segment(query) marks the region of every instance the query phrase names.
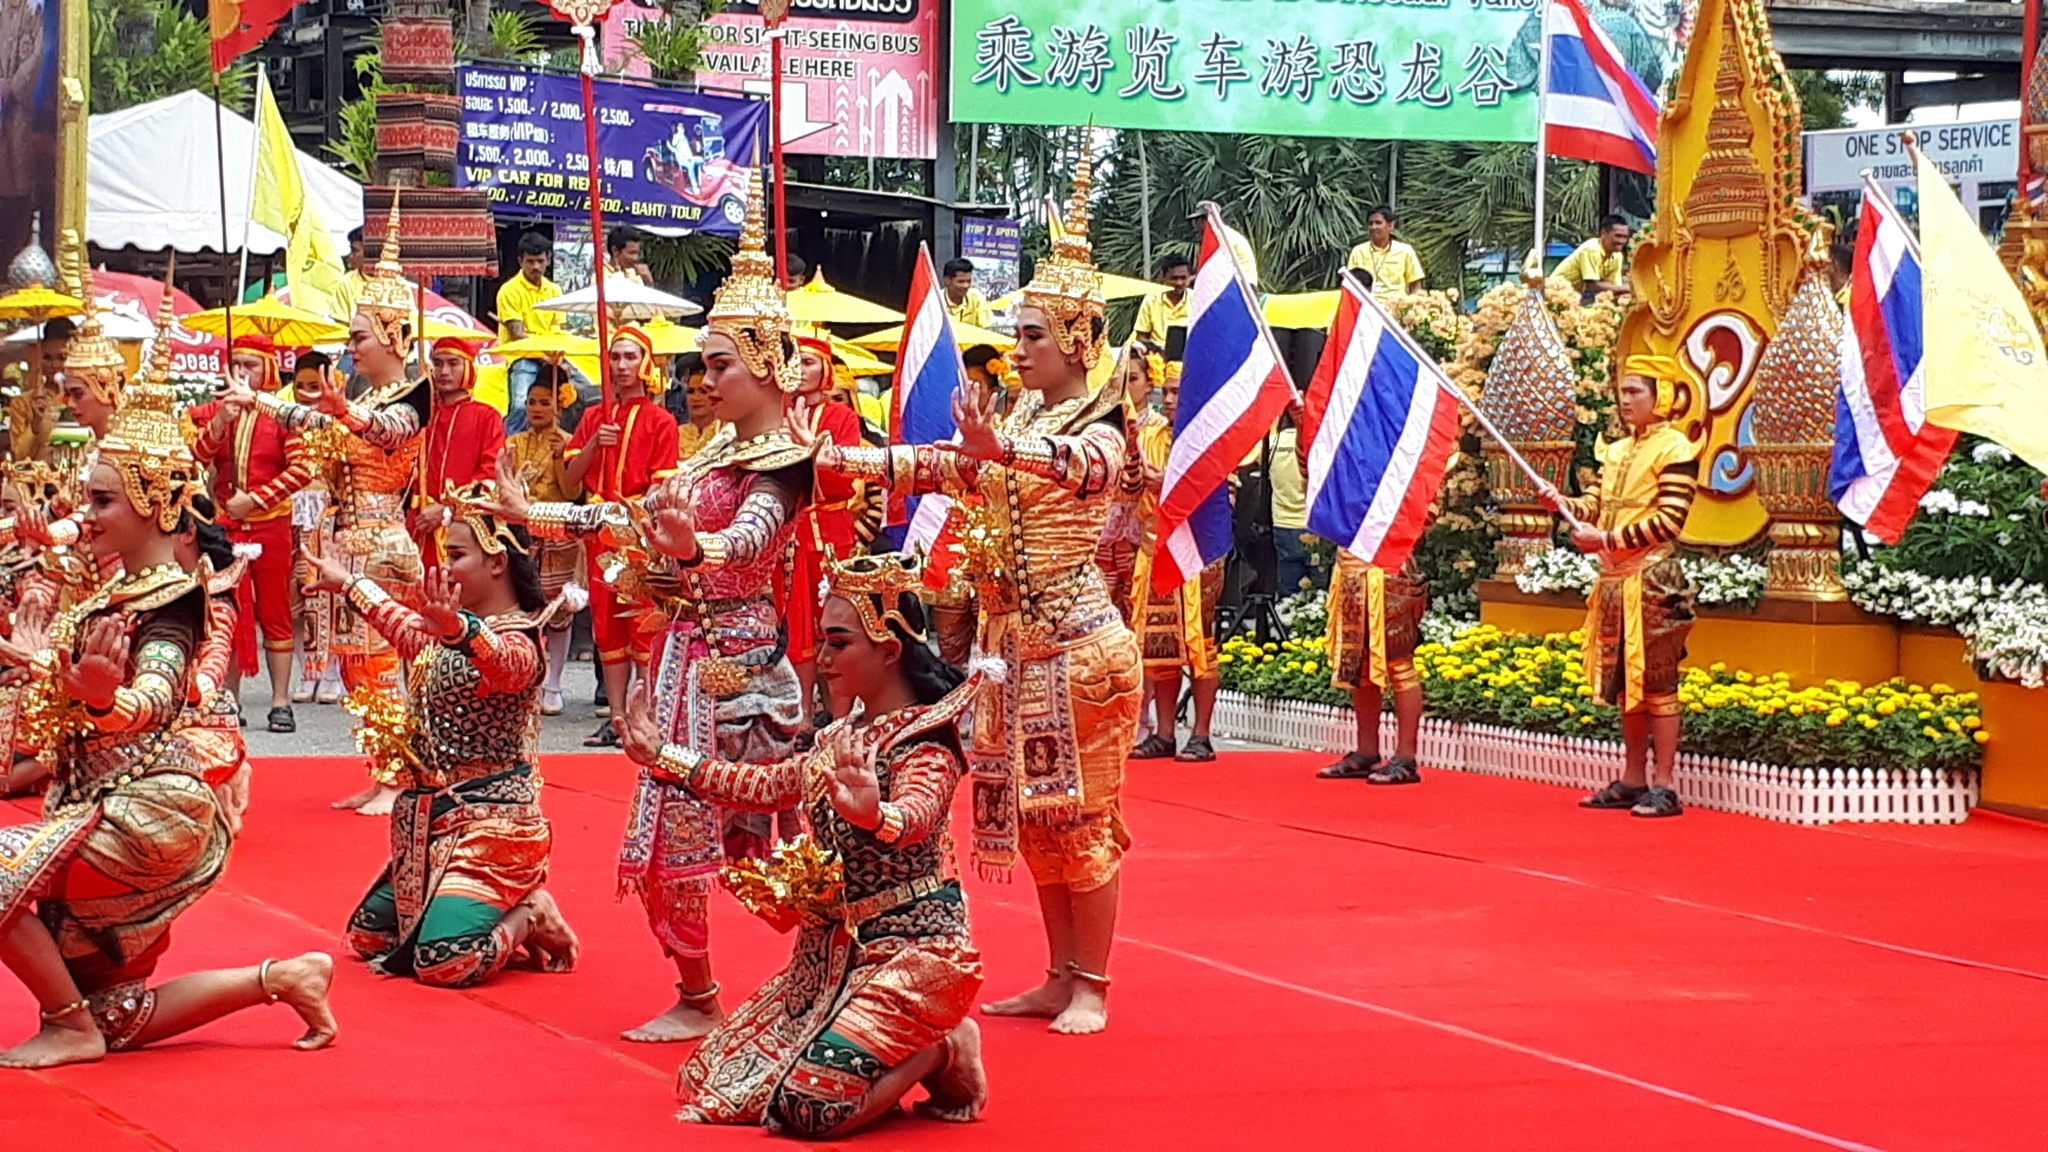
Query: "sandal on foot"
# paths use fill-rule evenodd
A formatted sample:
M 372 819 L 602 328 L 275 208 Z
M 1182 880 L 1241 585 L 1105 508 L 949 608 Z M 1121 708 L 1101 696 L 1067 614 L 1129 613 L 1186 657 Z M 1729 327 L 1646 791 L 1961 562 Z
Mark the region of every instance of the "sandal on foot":
M 1192 736 L 1186 744 L 1174 758 L 1180 762 L 1210 762 L 1216 760 L 1216 754 L 1209 737 L 1200 735 Z
M 1591 809 L 1631 809 L 1644 797 L 1648 789 L 1642 786 L 1633 786 L 1615 780 L 1598 792 L 1581 800 L 1578 806 Z
M 1682 815 L 1684 810 L 1675 792 L 1668 788 L 1651 786 L 1631 809 L 1631 814 L 1637 817 L 1652 818 L 1674 817 Z
M 1368 773 L 1365 778 L 1368 783 L 1376 785 L 1393 785 L 1414 784 L 1420 782 L 1419 766 L 1413 758 L 1397 756 L 1384 762 L 1383 766 Z
M 268 730 L 273 733 L 288 734 L 296 731 L 296 723 L 292 708 L 288 706 L 270 708 L 266 721 Z
M 1322 769 L 1317 774 L 1317 778 L 1328 779 L 1366 779 L 1381 768 L 1382 760 L 1365 756 L 1357 751 L 1346 754 L 1341 760 Z
M 607 719 L 582 743 L 587 747 L 619 747 L 619 741 L 616 729 L 611 721 Z
M 1176 748 L 1172 741 L 1156 733 L 1147 737 L 1136 745 L 1130 754 L 1130 759 L 1162 759 L 1173 758 L 1176 754 Z

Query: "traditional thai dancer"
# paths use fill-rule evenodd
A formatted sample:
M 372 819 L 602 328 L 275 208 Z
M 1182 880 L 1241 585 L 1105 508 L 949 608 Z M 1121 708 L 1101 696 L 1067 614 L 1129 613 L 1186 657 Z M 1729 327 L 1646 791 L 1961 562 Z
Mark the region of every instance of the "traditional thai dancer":
M 531 616 L 546 606 L 522 533 L 488 515 L 480 502 L 495 499 L 495 485 L 486 481 L 443 493 L 438 503 L 450 512 L 439 543 L 444 561 L 426 574 L 416 611 L 401 604 L 381 586 L 332 558 L 307 555 L 323 590 L 341 594 L 403 655 L 410 669 L 407 702 L 387 701 L 385 710 L 367 717 L 389 774 L 405 783 L 392 817 L 392 857 L 348 923 L 349 945 L 379 971 L 449 988 L 486 981 L 524 949 L 547 971 L 568 971 L 576 962 L 579 942 L 545 888 L 552 834 L 542 810 L 532 760 L 543 669 L 538 627 Z
M 1139 550 L 1145 539 L 1147 506 L 1146 487 L 1120 488 L 1111 503 L 1096 558 L 1112 591 L 1135 588 L 1134 580 Z M 1125 422 L 1127 468 L 1136 469 L 1142 476 L 1143 458 L 1139 438 L 1142 427 L 1162 419 L 1151 405 L 1151 394 L 1159 387 L 1166 371 L 1164 358 L 1135 343 L 1121 357 L 1119 372 L 1126 391 Z M 1135 625 L 1135 607 L 1132 596 L 1116 597 L 1127 624 Z
M 650 605 L 670 620 L 652 676 L 664 740 L 728 761 L 767 764 L 790 757 L 805 716 L 796 678 L 783 647 L 777 597 L 800 509 L 810 490 L 809 450 L 795 445 L 783 427 L 785 395 L 797 387 L 798 366 L 787 307 L 763 248 L 762 194 L 757 172 L 734 269 L 714 299 L 701 343 L 710 395 L 722 427 L 718 435 L 638 503 L 531 504 L 512 485 L 504 489 L 503 514 L 528 521 L 537 537 L 585 538 L 590 549 L 607 551 L 625 594 Z M 678 999 L 672 1007 L 624 1036 L 647 1043 L 703 1037 L 724 1017 L 709 955 L 708 901 L 712 881 L 728 858 L 767 853 L 773 823 L 768 817 L 727 812 L 676 783 L 645 772 L 640 781 L 620 857 L 620 889 L 640 895 L 655 937 L 676 966 Z
M 562 370 L 558 364 L 541 362 L 523 399 L 526 427 L 505 440 L 509 456 L 503 465 L 516 470 L 516 479 L 530 500 L 543 503 L 572 502 L 582 494 L 581 486 L 568 476 L 565 452 L 571 436 L 560 426 Z M 579 541 L 535 539 L 531 545 L 543 592 L 551 604 L 562 598 L 561 606 L 543 620 L 548 670 L 539 701 L 542 716 L 561 714 L 564 705 L 560 680 L 569 658 L 573 617 L 587 601 L 587 593 L 564 595 L 584 570 L 582 545 Z
M 1216 759 L 1209 733 L 1221 680 L 1215 623 L 1225 580 L 1225 559 L 1216 560 L 1169 593 L 1156 593 L 1151 582 L 1159 538 L 1158 499 L 1172 445 L 1178 403 L 1180 363 L 1165 364 L 1161 377 L 1162 411 L 1141 422 L 1137 430 L 1143 497 L 1138 508 L 1144 531 L 1130 592 L 1155 718 L 1154 731 L 1134 747 L 1132 758 L 1207 762 Z M 1177 719 L 1183 670 L 1190 685 L 1194 712 L 1191 734 L 1184 747 L 1176 747 Z
M 129 394 L 103 440 L 87 486 L 83 531 L 93 548 L 118 557 L 123 570 L 89 598 L 63 611 L 52 628 L 51 646 L 35 654 L 35 691 L 23 714 L 54 775 L 41 822 L 0 829 L 0 960 L 24 982 L 41 1007 L 41 1031 L 0 1056 L 0 1066 L 43 1067 L 86 1061 L 178 1034 L 239 1009 L 284 1000 L 307 1025 L 297 1048 L 323 1048 L 337 1033 L 326 999 L 333 961 L 323 953 L 186 976 L 156 988 L 146 985 L 166 947 L 172 922 L 220 877 L 230 840 L 216 795 L 177 729 L 205 622 L 205 591 L 176 561 L 176 539 L 202 478 L 181 433 L 170 383 L 147 378 Z
M 989 871 L 1006 872 L 1020 850 L 1037 887 L 1051 956 L 1046 982 L 1034 990 L 984 1008 L 995 1015 L 1053 1016 L 1052 1031 L 1096 1032 L 1107 1026 L 1108 959 L 1113 939 L 1121 858 L 1129 842 L 1119 801 L 1125 759 L 1135 735 L 1142 674 L 1138 647 L 1094 560 L 1111 498 L 1127 469 L 1122 384 L 1091 388 L 1088 373 L 1103 355 L 1104 301 L 1087 238 L 1089 166 L 1084 157 L 1065 233 L 1023 293 L 1013 363 L 1024 390 L 1006 417 L 996 416 L 996 395 L 972 381 L 955 401 L 959 440 L 950 445 L 844 448 L 816 439 L 800 419 L 791 423 L 796 435 L 815 446 L 818 469 L 844 472 L 908 494 L 947 493 L 959 499 L 967 517 L 965 566 L 976 582 L 981 614 L 978 648 L 1011 668 L 1006 680 L 983 688 L 972 725 L 976 859 Z
M 331 376 L 318 388 L 317 407 L 253 391 L 241 382 L 231 382 L 222 402 L 232 409 L 269 412 L 287 432 L 300 434 L 313 458 L 327 463 L 328 521 L 314 533 L 313 553 L 337 561 L 395 594 L 418 587 L 424 570 L 420 553 L 408 531 L 406 499 L 419 459 L 431 393 L 421 382 L 405 376 L 416 302 L 399 263 L 399 212 L 395 198 L 379 261 L 366 280 L 350 324 L 349 347 L 368 390 L 354 402 Z M 315 652 L 340 660 L 343 683 L 351 695 L 362 689 L 386 699 L 399 698 L 400 656 L 349 601 L 336 597 L 325 616 L 329 629 L 314 645 Z M 373 764 L 370 787 L 334 805 L 370 816 L 389 815 L 401 781 L 381 775 Z
M 1581 801 L 1582 807 L 1629 810 L 1641 818 L 1682 815 L 1673 773 L 1683 713 L 1678 694 L 1680 668 L 1694 616 L 1694 592 L 1674 550 L 1695 495 L 1698 479 L 1697 449 L 1670 421 L 1683 371 L 1671 356 L 1635 355 L 1624 361 L 1617 409 L 1630 434 L 1601 448 L 1598 480 L 1586 494 L 1572 499 L 1545 484 L 1540 495 L 1553 510 L 1568 510 L 1581 522 L 1571 535 L 1576 548 L 1600 557 L 1602 571 L 1589 597 L 1585 647 L 1586 678 L 1596 697 L 1621 707 L 1625 752 L 1624 777 Z
M 713 1031 L 682 1068 L 678 1082 L 684 1120 L 756 1125 L 807 1138 L 842 1138 L 892 1109 L 920 1082 L 930 1095 L 916 1106 L 921 1114 L 948 1121 L 974 1120 L 987 1097 L 979 1028 L 967 1015 L 982 981 L 980 958 L 971 942 L 965 896 L 952 872 L 948 813 L 966 765 L 958 723 L 975 696 L 957 669 L 938 660 L 929 645 L 915 566 L 892 554 L 827 564 L 818 671 L 838 717 L 810 752 L 770 764 L 730 762 L 663 739 L 655 703 L 642 690 L 624 720 L 627 751 L 656 777 L 709 803 L 765 813 L 801 803 L 808 814 L 816 845 L 831 854 L 783 852 L 781 881 L 803 887 L 788 872 L 800 859 L 840 887 L 797 906 L 767 904 L 760 913 L 799 924 L 791 962 Z

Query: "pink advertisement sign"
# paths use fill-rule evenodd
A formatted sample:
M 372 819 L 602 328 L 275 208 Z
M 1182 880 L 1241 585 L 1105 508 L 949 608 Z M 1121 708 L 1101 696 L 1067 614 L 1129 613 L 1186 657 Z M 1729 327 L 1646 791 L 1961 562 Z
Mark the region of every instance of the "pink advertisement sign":
M 785 26 L 784 71 L 787 82 L 782 120 L 786 150 L 795 154 L 931 159 L 936 156 L 938 67 L 937 11 L 940 0 L 793 0 Z M 767 92 L 770 49 L 756 0 L 732 0 L 710 22 L 696 78 L 705 88 Z M 639 76 L 647 74 L 645 63 L 634 58 L 630 32 L 637 22 L 663 18 L 653 0 L 621 0 L 605 17 L 604 54 L 609 64 Z

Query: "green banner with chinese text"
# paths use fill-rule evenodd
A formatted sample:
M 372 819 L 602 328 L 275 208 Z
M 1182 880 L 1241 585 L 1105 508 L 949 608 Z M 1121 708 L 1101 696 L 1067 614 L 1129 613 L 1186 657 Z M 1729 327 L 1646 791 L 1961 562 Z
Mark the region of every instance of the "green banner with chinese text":
M 1534 142 L 1535 0 L 1033 0 L 956 0 L 952 6 L 952 119 L 964 122 L 1022 123 L 1360 138 Z

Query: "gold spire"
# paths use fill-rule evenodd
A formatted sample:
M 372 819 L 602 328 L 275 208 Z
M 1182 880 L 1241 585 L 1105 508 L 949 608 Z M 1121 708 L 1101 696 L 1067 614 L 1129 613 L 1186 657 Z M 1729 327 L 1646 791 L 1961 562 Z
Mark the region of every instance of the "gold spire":
M 184 435 L 180 407 L 170 380 L 170 330 L 174 322 L 171 271 L 167 269 L 164 302 L 160 310 L 157 345 L 149 370 L 141 374 L 130 388 L 112 417 L 107 437 L 99 444 L 99 460 L 118 469 L 132 504 L 143 514 L 153 517 L 164 532 L 174 531 L 199 484 L 200 471 Z
M 717 291 L 707 317 L 707 327 L 735 341 L 741 358 L 755 376 L 774 379 L 783 391 L 794 393 L 801 388 L 801 366 L 789 343 L 793 326 L 785 295 L 777 278 L 774 263 L 765 250 L 764 187 L 760 169 L 750 170 L 747 210 L 737 250 L 731 261 L 731 273 Z
M 406 284 L 400 258 L 400 233 L 401 227 L 400 188 L 393 187 L 388 219 L 377 262 L 366 276 L 364 286 L 357 300 L 357 308 L 372 320 L 374 336 L 385 346 L 402 357 L 408 353 L 405 326 L 415 313 L 414 291 Z
M 1080 349 L 1085 366 L 1092 368 L 1099 362 L 1103 347 L 1102 332 L 1106 301 L 1102 292 L 1100 272 L 1094 262 L 1088 232 L 1091 218 L 1088 201 L 1092 185 L 1092 150 L 1085 134 L 1075 174 L 1072 203 L 1048 258 L 1038 264 L 1033 280 L 1024 288 L 1021 305 L 1038 308 L 1044 313 L 1062 350 L 1070 354 Z
M 120 403 L 122 379 L 126 369 L 126 363 L 117 346 L 105 333 L 103 323 L 99 318 L 92 291 L 89 286 L 80 296 L 83 306 L 82 318 L 67 347 L 64 368 L 65 376 L 80 379 L 101 403 L 111 406 Z
M 1715 100 L 1709 117 L 1707 150 L 1684 206 L 1686 219 L 1696 235 L 1721 238 L 1750 234 L 1762 228 L 1769 207 L 1762 173 L 1751 153 L 1754 133 L 1743 99 L 1743 79 L 1738 58 L 1732 50 L 1722 52 L 1714 85 Z M 1725 10 L 1724 36 L 1731 44 L 1735 39 L 1732 10 Z
M 151 360 L 148 373 L 158 383 L 167 385 L 171 382 L 173 359 L 171 347 L 173 330 L 176 326 L 174 281 L 176 254 L 173 249 L 167 263 Z

